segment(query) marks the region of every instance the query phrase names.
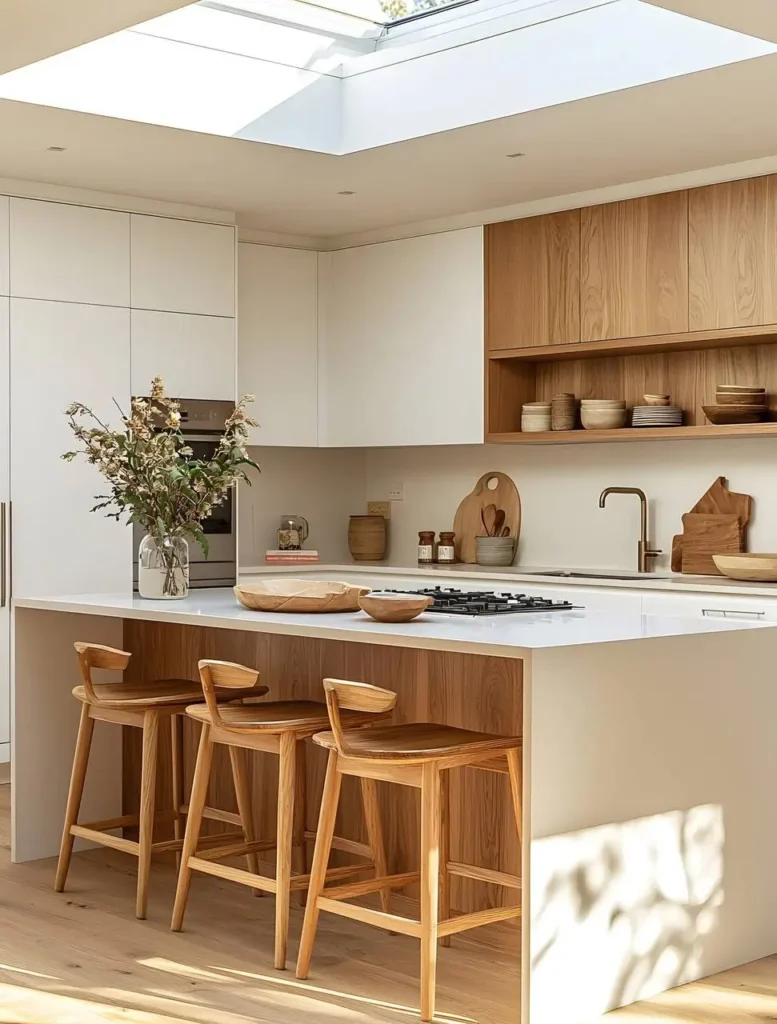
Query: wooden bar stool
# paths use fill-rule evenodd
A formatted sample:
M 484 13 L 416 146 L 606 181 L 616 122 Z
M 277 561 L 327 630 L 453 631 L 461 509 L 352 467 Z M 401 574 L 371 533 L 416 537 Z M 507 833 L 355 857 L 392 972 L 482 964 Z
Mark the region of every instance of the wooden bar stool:
M 304 741 L 329 724 L 326 704 L 305 700 L 257 703 L 249 706 L 218 705 L 215 688 L 244 688 L 257 682 L 258 671 L 232 663 L 204 660 L 198 663 L 206 703 L 187 707 L 186 714 L 203 724 L 193 782 L 171 929 L 181 931 L 193 870 L 273 893 L 276 897 L 274 968 L 286 969 L 290 892 L 307 889 L 310 876 L 306 872 L 305 843 L 316 838 L 314 833 L 305 833 L 304 810 Z M 272 839 L 257 841 L 251 832 L 244 843 L 226 845 L 202 851 L 198 850 L 199 835 L 210 773 L 214 743 L 226 745 L 234 757 L 242 748 L 278 754 L 279 760 L 277 835 Z M 341 879 L 373 869 L 385 875 L 385 858 L 374 792 L 368 787 L 363 792 L 370 845 L 334 838 L 334 845 L 364 858 L 367 863 L 332 869 L 328 874 L 329 880 Z M 276 878 L 270 878 L 253 871 L 216 863 L 225 857 L 251 855 L 271 849 L 276 849 Z M 250 797 L 247 787 L 241 792 L 235 775 L 238 801 L 246 819 L 250 814 Z M 370 719 L 361 712 L 346 713 L 348 726 L 356 727 Z M 300 870 L 292 872 L 292 862 L 296 853 Z
M 129 662 L 131 653 L 78 641 L 75 645 L 84 684 L 73 688 L 73 695 L 83 703 L 74 757 L 55 883 L 55 891 L 62 892 L 66 884 L 75 836 L 137 856 L 139 861 L 135 916 L 143 920 L 146 916 L 151 853 L 182 850 L 182 817 L 188 810 L 182 802 L 183 781 L 181 727 L 186 707 L 202 695 L 198 682 L 177 679 L 159 680 L 138 684 L 93 682 L 92 670 L 123 671 Z M 86 824 L 77 824 L 84 786 L 95 720 L 142 728 L 143 732 L 140 813 Z M 173 789 L 171 810 L 155 817 L 174 822 L 175 840 L 154 843 L 155 797 L 160 723 L 164 718 L 170 721 Z M 251 819 L 209 807 L 207 816 L 241 825 L 241 831 L 234 836 L 245 839 Z M 265 695 L 267 687 L 245 687 L 239 692 L 230 691 L 229 700 Z M 110 830 L 138 826 L 140 835 L 137 842 L 113 835 Z M 233 763 L 236 789 L 241 790 L 247 785 L 240 764 Z
M 417 723 L 349 729 L 344 717 L 347 712 L 386 714 L 396 706 L 396 693 L 364 683 L 327 679 L 324 683 L 331 730 L 313 737 L 315 743 L 330 750 L 296 974 L 302 981 L 308 974 L 319 914 L 322 910 L 421 939 L 421 1020 L 432 1021 L 435 1007 L 437 945 L 447 943 L 452 934 L 521 915 L 520 906 L 501 907 L 450 917 L 450 876 L 454 874 L 520 890 L 521 877 L 472 865 L 452 863 L 449 859 L 449 815 L 447 805 L 447 770 L 464 766 L 509 773 L 512 803 L 519 840 L 521 836 L 521 738 L 481 733 L 433 723 Z M 326 872 L 343 774 L 419 788 L 421 792 L 421 872 L 396 874 L 327 889 Z M 343 902 L 382 889 L 401 888 L 420 881 L 420 921 Z

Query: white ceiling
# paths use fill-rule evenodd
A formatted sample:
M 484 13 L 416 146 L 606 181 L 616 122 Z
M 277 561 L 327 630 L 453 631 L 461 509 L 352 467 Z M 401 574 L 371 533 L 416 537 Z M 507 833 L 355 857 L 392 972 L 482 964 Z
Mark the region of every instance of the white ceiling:
M 200 134 L 8 101 L 0 102 L 0 176 L 59 184 L 237 211 L 240 224 L 267 231 L 331 237 L 428 220 L 777 154 L 777 119 L 764 116 L 763 97 L 777 95 L 777 56 L 769 56 L 717 69 L 341 157 Z M 49 145 L 67 146 L 65 153 L 47 152 Z M 526 152 L 524 159 L 506 159 L 506 153 Z M 341 190 L 355 191 L 355 196 L 336 195 Z
M 700 20 L 704 20 L 730 29 L 777 42 L 777 2 L 773 0 L 646 0 L 655 6 L 659 6 Z
M 24 66 L 54 54 L 187 5 L 192 0 L 0 0 L 0 73 Z

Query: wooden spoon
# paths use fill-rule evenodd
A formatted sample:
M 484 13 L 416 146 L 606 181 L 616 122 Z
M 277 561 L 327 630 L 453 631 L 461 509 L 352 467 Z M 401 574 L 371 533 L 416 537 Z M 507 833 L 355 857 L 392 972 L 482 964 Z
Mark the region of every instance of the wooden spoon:
M 499 537 L 503 528 L 505 519 L 505 511 L 501 509 L 497 509 L 494 520 L 493 529 L 493 536 Z
M 503 537 L 509 537 L 511 532 L 509 526 L 505 526 L 502 530 L 500 535 Z
M 481 519 L 487 536 L 494 536 L 494 526 L 497 510 L 495 504 L 489 504 L 482 509 L 481 514 Z

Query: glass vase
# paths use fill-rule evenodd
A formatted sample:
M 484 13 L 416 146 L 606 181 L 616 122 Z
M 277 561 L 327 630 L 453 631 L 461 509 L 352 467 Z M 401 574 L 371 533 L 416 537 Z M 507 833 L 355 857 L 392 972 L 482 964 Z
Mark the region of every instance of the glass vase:
M 150 599 L 179 599 L 187 597 L 189 592 L 189 548 L 185 538 L 178 536 L 165 536 L 160 544 L 152 534 L 146 534 L 140 543 L 138 563 L 138 589 L 140 597 Z

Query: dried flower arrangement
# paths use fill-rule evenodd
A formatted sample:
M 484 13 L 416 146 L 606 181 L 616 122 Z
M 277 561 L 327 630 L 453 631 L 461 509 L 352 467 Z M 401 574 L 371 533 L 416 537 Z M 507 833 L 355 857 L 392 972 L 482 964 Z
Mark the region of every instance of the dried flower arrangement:
M 249 428 L 258 424 L 246 414 L 246 406 L 255 400 L 249 395 L 243 396 L 224 425 L 224 431 L 211 458 L 206 460 L 196 459 L 181 430 L 180 402 L 166 397 L 163 379 L 157 377 L 152 382 L 150 399 L 133 398 L 130 416 L 125 415 L 118 405 L 124 428 L 114 431 L 84 404 L 74 401 L 66 410 L 70 426 L 82 448 L 62 454 L 62 458 L 70 462 L 80 454 L 97 467 L 110 485 L 111 494 L 97 496 L 98 503 L 92 508 L 118 520 L 126 515 L 127 522 L 140 524 L 155 541 L 166 562 L 165 596 L 180 596 L 172 591 L 180 588 L 175 538 L 191 538 L 198 542 L 207 556 L 209 546 L 201 524 L 226 498 L 230 489 L 240 480 L 247 480 L 246 467 L 260 468 L 247 453 Z

